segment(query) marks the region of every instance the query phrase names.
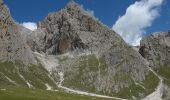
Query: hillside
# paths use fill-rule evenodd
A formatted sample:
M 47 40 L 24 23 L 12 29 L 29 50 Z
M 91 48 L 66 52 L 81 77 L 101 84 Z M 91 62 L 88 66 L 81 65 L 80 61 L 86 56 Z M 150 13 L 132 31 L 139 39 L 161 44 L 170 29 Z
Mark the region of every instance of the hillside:
M 170 83 L 169 80 L 170 75 L 169 70 L 170 42 L 169 33 L 164 34 L 162 33 L 153 35 L 145 38 L 141 41 L 141 45 L 139 48 L 139 52 L 127 43 L 114 31 L 109 28 L 88 12 L 78 4 L 72 0 L 62 9 L 58 12 L 49 13 L 44 19 L 38 23 L 38 29 L 33 31 L 30 30 L 23 27 L 13 20 L 7 7 L 2 0 L 0 0 L 0 99 L 11 100 L 21 100 L 24 96 L 26 100 L 44 100 L 48 99 L 53 100 L 89 100 L 93 99 L 102 100 L 112 99 L 125 100 L 129 99 L 132 100 L 146 100 L 152 96 L 154 97 L 149 100 L 154 100 L 153 98 L 161 99 L 161 95 L 166 100 L 168 100 L 169 96 Z M 35 94 L 35 96 L 31 95 Z

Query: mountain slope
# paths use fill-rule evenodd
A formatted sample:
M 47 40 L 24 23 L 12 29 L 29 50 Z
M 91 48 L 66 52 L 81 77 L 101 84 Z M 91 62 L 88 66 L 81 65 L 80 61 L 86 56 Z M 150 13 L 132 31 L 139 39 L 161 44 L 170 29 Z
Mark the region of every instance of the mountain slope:
M 0 61 L 21 61 L 26 64 L 30 64 L 30 63 L 34 64 L 36 63 L 34 58 L 30 49 L 23 40 L 18 26 L 11 17 L 10 13 L 8 9 L 4 4 L 2 0 L 0 2 L 0 33 Z
M 16 86 L 21 87 L 38 88 L 45 89 L 47 88 L 47 84 L 51 86 L 52 88 L 56 88 L 56 83 L 48 76 L 49 74 L 43 66 L 37 62 L 37 58 L 36 60 L 35 58 L 32 53 L 33 53 L 28 45 L 27 45 L 25 40 L 24 39 L 22 34 L 28 34 L 26 33 L 30 31 L 26 31 L 26 29 L 15 22 L 12 18 L 10 14 L 9 10 L 3 2 L 4 1 L 0 0 L 0 86 L 8 85 L 12 85 Z
M 50 13 L 43 21 L 39 23 L 38 30 L 34 31 L 30 36 L 28 43 L 33 51 L 41 53 L 46 55 L 46 58 L 42 58 L 41 59 L 42 55 L 39 60 L 50 62 L 53 61 L 52 66 L 48 66 L 49 62 L 46 67 L 57 82 L 60 82 L 61 77 L 59 73 L 62 73 L 64 80 L 62 81 L 62 85 L 68 88 L 100 94 L 112 96 L 116 96 L 124 98 L 129 98 L 133 99 L 137 98 L 139 99 L 144 97 L 154 91 L 157 86 L 159 82 L 158 77 L 153 74 L 149 69 L 147 63 L 141 56 L 141 55 L 130 46 L 124 42 L 122 38 L 118 34 L 111 30 L 96 19 L 76 3 L 74 1 L 70 1 L 64 9 L 56 13 Z M 54 55 L 53 60 L 48 60 L 48 55 Z M 57 65 L 53 65 L 55 61 L 59 63 Z
M 59 91 L 47 91 L 41 90 L 31 89 L 25 88 L 9 87 L 0 87 L 0 99 L 3 100 L 23 100 L 24 97 L 24 100 L 95 100 L 93 99 L 100 100 L 117 100 L 115 99 L 110 99 L 104 98 L 92 97 L 75 94 L 72 94 Z
M 43 21 L 39 23 L 38 29 L 30 33 L 30 31 L 22 27 L 12 20 L 8 8 L 3 4 L 2 0 L 0 0 L 0 29 L 0 33 L 1 37 L 0 42 L 0 87 L 6 87 L 6 85 L 10 85 L 20 87 L 26 87 L 46 90 L 44 89 L 52 90 L 59 89 L 59 92 L 63 90 L 67 92 L 70 90 L 75 93 L 74 91 L 79 91 L 76 93 L 90 93 L 94 95 L 100 94 L 106 96 L 111 96 L 123 98 L 128 99 L 142 99 L 155 90 L 159 83 L 159 79 L 150 69 L 148 65 L 146 60 L 136 51 L 130 46 L 126 43 L 123 40 L 118 34 L 110 29 L 99 21 L 94 17 L 84 10 L 83 8 L 73 1 L 69 2 L 66 7 L 57 13 L 50 13 Z M 25 35 L 28 31 L 30 36 Z M 31 47 L 31 51 L 27 45 L 27 44 Z
M 170 32 L 165 32 L 163 33 L 155 33 L 150 36 L 149 36 L 145 38 L 141 41 L 141 46 L 139 51 L 143 57 L 147 59 L 149 61 L 150 67 L 152 67 L 164 80 L 165 87 L 164 88 L 164 93 L 163 97 L 167 100 L 170 98 L 169 92 L 170 88 Z

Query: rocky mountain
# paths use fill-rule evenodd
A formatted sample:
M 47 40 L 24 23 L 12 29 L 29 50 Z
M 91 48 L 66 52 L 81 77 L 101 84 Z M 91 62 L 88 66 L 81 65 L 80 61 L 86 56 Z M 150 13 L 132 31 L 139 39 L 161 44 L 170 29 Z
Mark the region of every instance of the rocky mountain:
M 23 34 L 27 34 L 27 32 L 31 32 L 27 29 L 26 29 L 14 21 L 10 14 L 9 10 L 2 0 L 0 0 L 0 87 L 4 86 L 9 85 L 21 87 L 25 87 L 46 89 L 46 84 L 51 84 L 51 86 L 56 87 L 56 86 L 55 82 L 47 75 L 49 74 L 39 62 L 38 64 L 38 62 L 30 48 L 26 43 L 25 38 Z
M 69 3 L 68 3 L 66 7 L 60 11 L 56 13 L 51 13 L 41 22 L 39 22 L 38 26 L 39 30 L 38 30 L 32 34 L 41 33 L 42 33 L 41 40 L 45 40 L 40 43 L 45 45 L 45 47 L 41 50 L 48 54 L 54 54 L 52 55 L 67 53 L 65 52 L 73 51 L 77 49 L 82 50 L 89 50 L 93 52 L 104 52 L 114 44 L 113 40 L 114 41 L 122 41 L 122 40 L 119 35 L 116 34 L 101 23 L 77 4 L 73 1 Z M 102 49 L 101 46 L 105 46 Z M 38 45 L 37 47 L 42 47 Z M 33 50 L 36 48 L 32 48 Z M 44 33 L 41 32 L 44 31 Z M 35 40 L 34 43 L 36 43 Z
M 144 38 L 141 42 L 141 46 L 139 50 L 139 51 L 142 56 L 149 61 L 150 67 L 151 67 L 164 79 L 165 89 L 166 92 L 164 92 L 164 96 L 166 99 L 166 100 L 170 99 L 170 96 L 168 91 L 170 91 L 170 32 L 158 32 L 160 33 L 155 33 L 150 36 Z
M 38 23 L 38 30 L 34 31 L 29 37 L 28 42 L 33 51 L 43 54 L 56 56 L 55 61 L 59 63 L 54 64 L 49 68 L 48 64 L 43 64 L 47 66 L 47 70 L 49 70 L 54 79 L 59 82 L 61 77 L 59 73 L 62 73 L 64 79 L 62 82 L 63 86 L 73 89 L 112 96 L 116 96 L 126 98 L 143 98 L 148 94 L 154 91 L 154 89 L 158 84 L 159 80 L 149 69 L 147 63 L 139 53 L 126 43 L 124 41 L 118 34 L 110 29 L 99 21 L 93 16 L 87 12 L 79 5 L 73 1 L 70 1 L 65 8 L 58 12 L 50 13 L 43 21 Z M 38 59 L 44 61 L 45 58 Z M 47 56 L 45 60 L 50 60 Z
M 0 0 L 0 66 L 0 86 L 5 83 L 16 86 L 52 90 L 58 89 L 60 91 L 72 92 L 75 93 L 108 98 L 113 98 L 117 97 L 134 100 L 140 100 L 155 91 L 161 81 L 157 74 L 148 66 L 151 65 L 155 68 L 161 68 L 152 65 L 157 65 L 157 55 L 160 55 L 160 60 L 158 60 L 160 65 L 169 65 L 169 46 L 169 33 L 165 35 L 157 35 L 158 39 L 154 36 L 144 40 L 141 42 L 140 53 L 135 49 L 129 45 L 115 32 L 103 24 L 92 15 L 86 11 L 78 4 L 73 1 L 73 0 L 67 4 L 65 8 L 57 12 L 50 13 L 44 20 L 38 23 L 38 29 L 34 31 L 31 31 L 17 24 L 11 17 L 8 8 L 3 4 L 2 0 Z M 158 44 L 156 48 L 155 50 L 155 44 Z M 149 57 L 153 59 L 151 61 Z
M 26 64 L 30 64 L 30 63 L 34 64 L 36 63 L 34 58 L 32 54 L 32 52 L 29 47 L 30 46 L 27 46 L 23 39 L 21 35 L 21 30 L 19 26 L 12 18 L 8 9 L 4 4 L 2 0 L 0 2 L 0 61 L 21 61 Z
M 170 66 L 170 32 L 166 32 L 168 33 L 155 33 L 148 37 L 144 38 L 141 42 L 140 54 L 150 62 L 150 66 L 154 67 L 156 69 L 162 67 L 170 67 L 169 64 Z

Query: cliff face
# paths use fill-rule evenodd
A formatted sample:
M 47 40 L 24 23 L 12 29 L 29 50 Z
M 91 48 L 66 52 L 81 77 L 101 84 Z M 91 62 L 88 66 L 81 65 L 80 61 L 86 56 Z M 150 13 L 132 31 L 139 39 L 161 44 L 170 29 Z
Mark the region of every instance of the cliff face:
M 81 50 L 86 50 L 99 52 L 103 52 L 110 48 L 113 44 L 116 44 L 115 40 L 116 41 L 122 41 L 122 40 L 119 35 L 116 34 L 116 33 L 109 29 L 101 23 L 77 4 L 74 2 L 70 2 L 65 8 L 60 11 L 56 13 L 50 13 L 43 21 L 39 23 L 39 29 L 43 30 L 45 34 L 43 38 L 40 40 L 45 40 L 40 43 L 45 45 L 45 47 L 42 51 L 46 52 L 48 54 L 52 54 L 56 55 L 57 54 L 61 54 L 78 49 Z
M 152 87 L 147 87 L 151 84 L 154 84 L 153 87 L 156 87 L 158 82 L 158 78 L 149 70 L 146 62 L 139 53 L 130 46 L 124 42 L 122 38 L 116 33 L 103 24 L 94 17 L 87 12 L 75 2 L 71 1 L 65 8 L 60 11 L 56 13 L 50 13 L 43 21 L 38 24 L 38 30 L 34 31 L 29 37 L 28 42 L 33 51 L 37 51 L 40 53 L 46 53 L 46 55 L 57 55 L 57 58 L 53 60 L 60 62 L 56 65 L 54 65 L 52 69 L 48 68 L 56 81 L 60 81 L 58 73 L 63 72 L 64 74 L 64 80 L 63 85 L 69 88 L 96 93 L 110 95 L 124 96 L 126 98 L 132 98 L 132 95 L 136 97 L 142 97 L 148 93 L 154 90 Z M 143 90 L 138 83 L 143 85 L 148 90 Z M 74 55 L 67 55 L 63 58 L 61 54 L 67 54 L 69 53 Z M 139 90 L 142 93 L 139 96 Z M 131 91 L 128 89 L 126 88 L 131 88 Z M 123 94 L 125 90 L 127 93 Z M 130 93 L 132 90 L 134 94 Z M 132 88 L 133 86 L 136 88 Z M 76 82 L 76 84 L 73 83 Z
M 0 87 L 9 86 L 25 87 L 32 88 L 46 89 L 47 88 L 47 84 L 51 86 L 53 88 L 57 87 L 56 86 L 55 82 L 48 76 L 48 71 L 44 69 L 45 68 L 38 63 L 37 62 L 33 55 L 33 53 L 30 48 L 26 43 L 26 34 L 30 33 L 31 32 L 27 29 L 16 23 L 12 18 L 10 14 L 9 10 L 2 0 L 0 0 Z
M 170 66 L 170 32 L 165 32 L 167 33 L 155 33 L 152 35 L 143 39 L 141 42 L 141 47 L 139 51 L 143 57 L 147 59 L 150 63 L 150 67 L 151 66 L 155 68 L 165 67 L 164 66 L 170 67 L 169 64 Z
M 170 87 L 170 32 L 165 32 L 163 33 L 155 33 L 150 36 L 149 36 L 145 38 L 141 41 L 141 46 L 139 50 L 140 54 L 146 59 L 147 59 L 149 63 L 151 68 L 152 68 L 162 77 L 164 85 L 163 92 L 163 99 L 165 100 L 169 100 L 170 98 L 170 93 L 169 95 Z
M 0 61 L 20 61 L 26 64 L 30 64 L 30 63 L 34 64 L 35 63 L 34 59 L 35 60 L 30 49 L 23 40 L 22 35 L 21 37 L 20 29 L 16 22 L 12 19 L 8 8 L 4 5 L 3 1 L 1 0 L 0 3 Z

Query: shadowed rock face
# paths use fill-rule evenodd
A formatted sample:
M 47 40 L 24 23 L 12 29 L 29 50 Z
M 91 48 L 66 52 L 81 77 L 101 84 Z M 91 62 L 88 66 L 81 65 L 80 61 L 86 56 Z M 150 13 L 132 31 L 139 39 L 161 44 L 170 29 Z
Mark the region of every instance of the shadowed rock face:
M 9 10 L 4 4 L 2 0 L 0 0 L 0 61 L 20 61 L 26 64 L 33 63 L 35 63 L 34 58 L 29 47 L 27 46 L 23 40 L 22 36 L 21 36 L 19 24 L 18 26 L 11 17 Z
M 141 55 L 145 58 L 150 62 L 150 66 L 156 67 L 169 66 L 170 64 L 170 32 L 165 32 L 167 33 L 155 33 L 152 35 L 143 39 L 141 42 L 141 46 L 139 51 Z

